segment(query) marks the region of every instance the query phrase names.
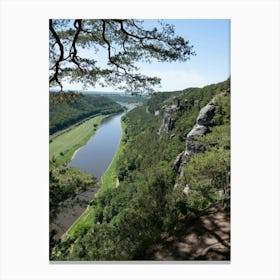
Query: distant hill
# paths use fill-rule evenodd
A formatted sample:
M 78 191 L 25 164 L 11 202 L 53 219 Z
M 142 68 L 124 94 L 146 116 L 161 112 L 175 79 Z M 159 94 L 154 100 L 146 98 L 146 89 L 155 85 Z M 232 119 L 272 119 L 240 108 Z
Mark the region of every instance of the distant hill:
M 159 109 L 160 107 L 162 102 L 174 96 L 177 96 L 184 95 L 188 93 L 193 92 L 197 90 L 197 88 L 189 88 L 184 90 L 178 91 L 159 92 L 154 93 L 151 98 L 148 102 L 149 111 L 152 113 L 153 113 Z
M 146 104 L 148 101 L 150 97 L 151 96 L 145 95 L 140 95 L 122 94 L 111 94 L 107 93 L 107 94 L 102 95 L 110 98 L 116 102 L 123 103 L 139 103 Z
M 108 114 L 121 112 L 123 110 L 121 105 L 117 103 L 110 98 L 103 96 L 86 95 L 73 93 L 56 93 L 50 92 L 49 99 L 49 133 L 52 134 L 58 131 L 66 128 L 90 116 L 101 114 Z

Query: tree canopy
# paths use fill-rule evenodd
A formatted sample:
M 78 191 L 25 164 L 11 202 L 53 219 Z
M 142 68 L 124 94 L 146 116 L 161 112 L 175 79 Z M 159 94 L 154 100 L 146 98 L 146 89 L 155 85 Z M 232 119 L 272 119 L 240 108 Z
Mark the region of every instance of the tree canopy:
M 195 55 L 192 45 L 185 39 L 175 34 L 175 27 L 159 20 L 159 27 L 155 27 L 149 31 L 144 28 L 144 21 L 131 19 L 73 19 L 69 20 L 55 19 L 49 19 L 49 82 L 50 86 L 59 86 L 62 91 L 64 78 L 71 82 L 81 82 L 86 86 L 99 84 L 102 86 L 108 85 L 118 89 L 128 91 L 134 93 L 151 91 L 153 86 L 160 83 L 160 79 L 156 77 L 149 77 L 140 73 L 136 62 L 143 61 L 149 63 L 154 59 L 161 62 L 184 61 L 189 60 L 191 55 Z M 106 61 L 99 61 L 97 53 L 103 49 L 106 53 Z

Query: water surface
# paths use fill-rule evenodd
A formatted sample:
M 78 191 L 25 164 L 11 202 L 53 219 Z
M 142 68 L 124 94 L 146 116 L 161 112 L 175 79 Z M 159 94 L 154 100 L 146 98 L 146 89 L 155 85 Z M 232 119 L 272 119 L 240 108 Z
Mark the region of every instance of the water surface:
M 84 172 L 92 173 L 100 182 L 102 176 L 110 164 L 117 150 L 121 137 L 122 132 L 121 125 L 121 117 L 125 114 L 123 113 L 110 117 L 104 120 L 94 136 L 89 140 L 87 144 L 79 149 L 76 154 L 74 158 L 68 165 L 79 169 Z
M 107 118 L 103 121 L 96 133 L 87 143 L 86 145 L 82 147 L 77 151 L 75 156 L 68 165 L 79 169 L 82 171 L 92 173 L 100 182 L 102 176 L 110 164 L 116 152 L 122 135 L 121 122 L 121 117 L 126 113 L 122 113 Z M 58 240 L 80 216 L 85 211 L 87 204 L 91 201 L 98 190 L 96 187 L 83 192 L 76 197 L 83 200 L 86 204 L 80 205 L 77 203 L 70 208 L 61 209 L 61 211 L 58 215 L 55 223 L 50 225 L 51 229 L 55 229 L 58 233 L 53 237 Z

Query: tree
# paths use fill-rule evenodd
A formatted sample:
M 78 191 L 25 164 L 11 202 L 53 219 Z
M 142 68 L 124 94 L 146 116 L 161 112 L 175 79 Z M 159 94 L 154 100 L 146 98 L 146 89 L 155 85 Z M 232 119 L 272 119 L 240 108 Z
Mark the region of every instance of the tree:
M 191 55 L 195 55 L 193 48 L 185 39 L 175 34 L 174 26 L 165 23 L 160 20 L 158 29 L 156 27 L 151 30 L 144 29 L 143 21 L 131 19 L 77 19 L 71 20 L 49 19 L 49 62 L 50 67 L 49 72 L 49 82 L 50 86 L 60 86 L 61 90 L 63 89 L 62 80 L 67 79 L 71 82 L 82 82 L 85 86 L 90 85 L 94 86 L 97 82 L 102 86 L 109 85 L 115 88 L 129 91 L 133 93 L 147 91 L 151 91 L 153 86 L 160 83 L 160 79 L 156 77 L 148 77 L 138 72 L 137 62 L 142 61 L 150 63 L 154 59 L 161 62 L 184 61 L 189 60 Z M 96 53 L 102 49 L 106 51 L 107 60 L 107 64 L 105 65 L 96 60 Z

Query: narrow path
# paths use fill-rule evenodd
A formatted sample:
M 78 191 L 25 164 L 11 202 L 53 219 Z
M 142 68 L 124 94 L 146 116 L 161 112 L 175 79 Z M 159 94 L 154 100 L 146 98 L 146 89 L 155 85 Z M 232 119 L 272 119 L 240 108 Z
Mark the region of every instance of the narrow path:
M 146 258 L 154 260 L 167 260 L 165 261 L 174 260 L 230 260 L 230 211 L 223 209 L 220 207 L 216 207 L 211 209 L 208 214 L 194 219 L 194 220 L 182 223 L 179 229 L 178 229 L 171 235 L 162 238 L 162 240 L 147 251 Z

